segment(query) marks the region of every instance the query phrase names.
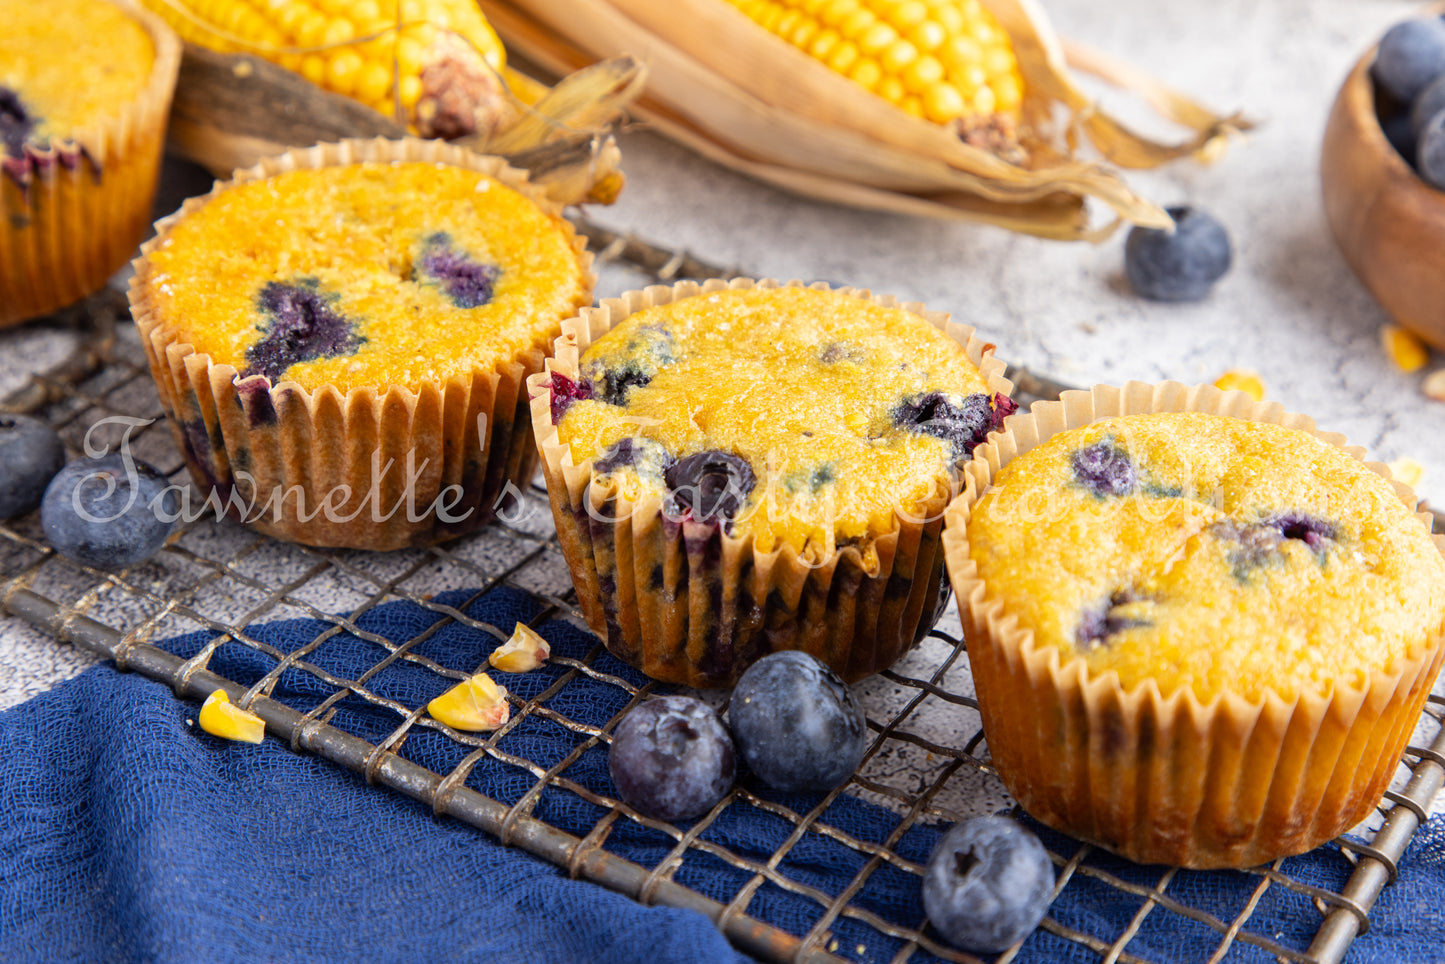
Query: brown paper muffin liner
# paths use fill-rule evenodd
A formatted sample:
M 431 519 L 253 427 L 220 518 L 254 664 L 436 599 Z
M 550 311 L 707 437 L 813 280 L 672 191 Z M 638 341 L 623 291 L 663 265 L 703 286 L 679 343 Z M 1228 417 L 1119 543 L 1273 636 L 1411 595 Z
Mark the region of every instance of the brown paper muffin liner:
M 768 553 L 755 549 L 752 538 L 727 535 L 717 524 L 669 520 L 656 497 L 631 506 L 608 487 L 595 484 L 591 459 L 576 465 L 551 420 L 551 378 L 554 371 L 576 381 L 580 356 L 591 343 L 633 313 L 690 296 L 732 288 L 779 287 L 777 281 L 739 279 L 651 287 L 606 300 L 564 324 L 545 372 L 528 379 L 533 424 L 558 535 L 587 623 L 616 656 L 657 680 L 699 687 L 728 686 L 755 660 L 778 649 L 803 649 L 852 682 L 891 666 L 932 628 L 949 597 L 940 545 L 941 507 L 923 519 L 898 518 L 897 529 L 875 540 L 876 564 L 869 566 L 856 546 L 843 546 L 826 555 L 784 547 Z M 919 315 L 962 346 L 993 392 L 1008 394 L 1013 386 L 1003 376 L 1005 366 L 969 327 L 949 322 L 949 315 L 849 287 L 840 292 Z M 822 282 L 809 287 L 831 290 Z
M 0 154 L 0 326 L 10 325 L 60 309 L 102 288 L 108 279 L 130 259 L 149 228 L 170 103 L 180 64 L 181 42 L 160 18 L 126 0 L 112 0 L 145 27 L 154 44 L 155 58 L 150 77 L 139 96 L 117 114 L 75 134 L 73 138 L 41 148 L 25 144 L 20 158 Z
M 546 346 L 561 328 L 557 323 L 526 352 L 497 366 L 418 387 L 356 388 L 344 394 L 329 386 L 308 392 L 296 383 L 257 376 L 241 379 L 233 366 L 213 363 L 169 327 L 149 296 L 150 252 L 164 240 L 169 227 L 233 185 L 290 171 L 372 162 L 424 161 L 456 166 L 488 174 L 537 203 L 568 234 L 585 280 L 576 307 L 590 303 L 595 277 L 586 245 L 543 192 L 503 160 L 436 141 L 409 138 L 342 141 L 284 153 L 239 172 L 157 224 L 157 236 L 142 248 L 128 295 L 173 432 L 193 477 L 203 492 L 214 492 L 227 514 L 278 538 L 318 546 L 388 549 L 435 543 L 476 529 L 492 518 L 512 487 L 524 488 L 535 471 L 538 456 L 529 431 L 524 379 L 542 369 Z
M 1308 691 L 1289 701 L 1271 693 L 1255 703 L 1231 693 L 1202 704 L 1188 687 L 1165 696 L 1151 680 L 1124 690 L 1115 672 L 1092 674 L 1081 656 L 1062 661 L 1057 647 L 1040 647 L 979 578 L 965 529 L 973 508 L 1002 467 L 1056 433 L 1114 415 L 1184 411 L 1228 415 L 1303 430 L 1363 460 L 1364 449 L 1346 446 L 1344 436 L 1318 431 L 1309 417 L 1285 413 L 1279 403 L 1254 401 L 1241 392 L 1172 383 L 1136 383 L 1074 392 L 1011 417 L 965 468 L 965 486 L 946 513 L 943 547 L 960 610 L 983 723 L 993 762 L 1009 792 L 1039 821 L 1137 861 L 1205 868 L 1249 866 L 1312 849 L 1365 819 L 1387 788 L 1445 655 L 1445 622 L 1394 664 L 1357 686 L 1337 683 L 1325 692 Z M 1382 464 L 1366 464 L 1386 479 L 1412 511 L 1418 501 Z M 1445 537 L 1435 536 L 1435 545 L 1445 552 Z M 1428 532 L 1431 516 L 1418 514 Z

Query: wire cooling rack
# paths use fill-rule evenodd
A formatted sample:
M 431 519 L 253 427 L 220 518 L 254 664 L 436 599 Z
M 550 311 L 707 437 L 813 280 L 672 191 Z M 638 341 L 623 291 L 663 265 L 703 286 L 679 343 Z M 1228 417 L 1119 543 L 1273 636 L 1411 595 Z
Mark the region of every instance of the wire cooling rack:
M 316 549 L 281 543 L 209 517 L 185 526 L 157 559 L 113 574 L 82 568 L 51 552 L 34 515 L 0 525 L 0 584 L 5 610 L 59 638 L 173 688 L 179 699 L 197 702 L 219 688 L 263 717 L 271 736 L 365 776 L 368 782 L 404 794 L 585 878 L 646 902 L 694 909 L 708 916 L 737 948 L 777 962 L 976 960 L 941 943 L 926 926 L 917 893 L 925 854 L 908 845 L 914 829 L 957 819 L 990 795 L 1009 806 L 989 764 L 956 617 L 951 612 L 917 650 L 893 669 L 861 684 L 872 740 L 864 764 L 850 783 L 802 811 L 756 795 L 743 783 L 698 823 L 682 828 L 645 818 L 614 798 L 610 784 L 577 778 L 579 760 L 603 754 L 622 711 L 600 726 L 577 721 L 558 709 L 569 689 L 604 686 L 629 708 L 654 690 L 606 671 L 600 642 L 581 658 L 554 659 L 559 674 L 542 693 L 513 701 L 512 722 L 492 734 L 457 734 L 373 689 L 376 675 L 396 665 L 438 675 L 438 691 L 467 674 L 439 666 L 416 650 L 426 639 L 454 623 L 501 640 L 512 631 L 468 616 L 472 603 L 504 587 L 526 593 L 540 608 L 532 624 L 564 618 L 585 631 L 540 487 L 522 494 L 523 511 L 470 537 L 430 549 L 379 553 Z M 1086 949 L 1105 962 L 1145 960 L 1129 948 L 1140 934 L 1203 933 L 1214 948 L 1211 960 L 1256 959 L 1332 964 L 1369 925 L 1369 912 L 1445 779 L 1445 699 L 1433 696 L 1367 841 L 1342 837 L 1323 848 L 1325 886 L 1315 856 L 1310 883 L 1293 874 L 1294 857 L 1246 871 L 1204 872 L 1137 866 L 1062 836 L 1043 834 L 1057 868 L 1057 893 L 1083 888 L 1090 899 L 1134 909 L 1128 925 L 1114 933 L 1093 933 L 1052 915 L 1041 923 L 1050 940 Z M 123 299 L 110 292 L 56 320 L 82 329 L 82 349 L 55 369 L 32 379 L 0 408 L 37 415 L 57 427 L 74 453 L 92 427 L 112 445 L 128 430 L 131 450 L 178 482 L 185 479 Z M 657 282 L 728 275 L 724 270 L 581 221 L 603 268 Z M 576 746 L 564 759 L 543 763 L 512 753 L 506 735 L 528 718 L 549 720 L 573 734 Z M 773 827 L 777 843 L 765 859 L 740 855 L 708 835 L 709 827 L 726 811 Z M 831 806 L 842 792 L 882 804 L 894 819 L 883 839 L 862 839 L 830 822 Z M 847 856 L 858 869 L 841 893 L 825 893 L 795 871 L 789 857 L 819 846 Z M 354 679 L 337 677 L 311 658 L 343 632 L 376 643 L 375 664 Z M 408 640 L 390 640 L 358 625 L 365 615 L 387 601 L 409 601 L 433 621 Z M 533 810 L 544 791 L 575 795 L 601 815 L 581 837 L 545 823 Z M 651 867 L 627 861 L 606 849 L 609 836 L 627 822 L 661 836 L 667 855 Z M 448 773 L 429 770 L 399 752 L 410 735 L 429 730 L 455 742 L 462 761 Z M 474 766 L 494 762 L 514 769 L 527 788 L 511 803 L 487 798 L 466 785 Z M 253 631 L 261 622 L 306 617 L 323 627 L 309 643 L 282 653 Z M 339 703 L 362 699 L 395 723 L 386 735 L 361 734 L 333 725 Z M 769 926 L 748 913 L 769 894 L 781 894 L 806 909 L 796 933 Z M 282 671 L 304 672 L 327 696 L 305 710 L 270 697 Z M 270 669 L 245 687 L 209 669 L 218 654 L 238 647 Z M 1022 400 L 1056 396 L 1061 386 L 1026 371 L 1012 371 Z M 737 883 L 718 899 L 685 885 L 716 867 Z M 151 642 L 199 631 L 207 642 L 188 660 Z M 1230 874 L 1238 901 L 1226 908 L 1201 898 L 1219 874 Z M 157 420 L 146 424 L 105 423 L 112 416 Z M 1255 913 L 1267 903 L 1274 923 L 1266 928 Z M 1305 924 L 1280 931 L 1281 916 Z

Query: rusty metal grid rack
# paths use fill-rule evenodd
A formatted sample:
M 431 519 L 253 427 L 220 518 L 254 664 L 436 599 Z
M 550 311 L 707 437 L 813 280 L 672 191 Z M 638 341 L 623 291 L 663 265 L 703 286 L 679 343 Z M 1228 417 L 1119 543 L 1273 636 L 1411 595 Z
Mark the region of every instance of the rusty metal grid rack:
M 372 784 L 406 795 L 582 877 L 646 902 L 694 909 L 708 916 L 739 949 L 768 961 L 974 961 L 927 930 L 916 894 L 925 854 L 910 846 L 913 830 L 962 817 L 946 791 L 993 780 L 955 620 L 934 631 L 914 656 L 870 682 L 893 693 L 886 713 L 868 699 L 871 742 L 864 765 L 851 783 L 801 811 L 754 794 L 745 782 L 693 826 L 675 827 L 643 817 L 612 797 L 610 783 L 578 777 L 577 761 L 604 753 L 620 712 L 603 726 L 579 723 L 558 708 L 569 686 L 606 687 L 629 707 L 655 690 L 607 672 L 600 642 L 582 657 L 554 660 L 557 676 L 541 693 L 513 701 L 512 722 L 492 734 L 458 734 L 368 686 L 377 674 L 396 664 L 437 675 L 437 692 L 467 674 L 437 665 L 416 648 L 443 627 L 459 624 L 478 634 L 478 663 L 513 627 L 487 625 L 467 614 L 472 603 L 502 586 L 527 594 L 539 608 L 533 624 L 561 618 L 584 630 L 542 493 L 535 488 L 523 496 L 530 511 L 454 544 L 390 553 L 320 550 L 280 543 L 211 517 L 185 526 L 157 559 L 114 574 L 84 569 L 52 553 L 34 515 L 0 525 L 0 582 L 5 610 L 60 639 L 173 688 L 179 699 L 197 702 L 219 687 L 264 718 L 270 736 L 362 775 Z M 1119 932 L 1092 933 L 1050 915 L 1041 926 L 1051 940 L 1082 946 L 1106 962 L 1144 960 L 1129 949 L 1136 934 L 1189 929 L 1208 938 L 1215 959 L 1340 962 L 1354 937 L 1369 927 L 1369 912 L 1445 779 L 1445 699 L 1432 698 L 1368 844 L 1342 838 L 1326 846 L 1330 880 L 1305 882 L 1292 875 L 1292 858 L 1232 875 L 1239 900 L 1227 909 L 1199 900 L 1202 872 L 1134 865 L 1062 836 L 1045 834 L 1061 892 L 1073 887 L 1134 912 Z M 131 433 L 132 450 L 179 482 L 185 478 L 122 298 L 95 298 L 67 319 L 82 330 L 82 350 L 52 372 L 35 377 L 2 406 L 44 417 L 77 452 L 85 432 L 107 415 L 159 420 Z M 724 275 L 725 271 L 582 222 L 601 260 L 655 281 Z M 546 764 L 510 752 L 507 734 L 527 717 L 549 720 L 570 732 L 576 744 L 565 758 Z M 741 856 L 708 836 L 709 827 L 731 808 L 776 830 L 770 857 Z M 893 813 L 893 829 L 883 840 L 862 839 L 829 822 L 839 792 L 865 796 Z M 376 643 L 376 663 L 355 679 L 336 677 L 312 661 L 331 639 L 346 632 Z M 817 889 L 788 859 L 806 848 L 844 854 L 858 870 L 837 894 Z M 533 810 L 543 792 L 573 795 L 601 813 L 589 833 L 578 837 L 543 822 Z M 395 600 L 421 607 L 431 621 L 408 640 L 389 640 L 357 625 L 366 613 Z M 371 740 L 329 724 L 340 701 L 360 699 L 390 716 L 392 731 Z M 484 760 L 513 768 L 527 788 L 509 805 L 466 786 L 472 769 Z M 406 739 L 427 731 L 455 742 L 462 761 L 449 772 L 434 772 L 405 757 Z M 272 648 L 252 630 L 263 622 L 300 616 L 326 627 L 310 642 L 288 653 Z M 654 833 L 667 854 L 653 866 L 640 866 L 608 851 L 609 836 L 620 826 Z M 779 894 L 810 909 L 800 933 L 785 932 L 748 915 L 757 901 Z M 328 695 L 307 712 L 270 697 L 282 667 L 304 673 Z M 215 654 L 237 647 L 272 667 L 249 687 L 210 670 Z M 738 884 L 719 899 L 685 886 L 703 867 L 724 868 Z M 207 641 L 190 660 L 153 646 L 152 642 L 196 631 Z M 1062 387 L 1024 371 L 1012 372 L 1024 401 L 1056 395 Z M 874 763 L 897 750 L 927 762 L 902 780 Z M 1260 928 L 1254 915 L 1263 903 L 1301 924 L 1288 934 Z M 465 602 L 451 605 L 434 595 L 444 589 L 463 591 Z M 940 711 L 952 721 L 946 731 L 922 722 Z M 877 895 L 886 889 L 901 896 L 891 904 Z

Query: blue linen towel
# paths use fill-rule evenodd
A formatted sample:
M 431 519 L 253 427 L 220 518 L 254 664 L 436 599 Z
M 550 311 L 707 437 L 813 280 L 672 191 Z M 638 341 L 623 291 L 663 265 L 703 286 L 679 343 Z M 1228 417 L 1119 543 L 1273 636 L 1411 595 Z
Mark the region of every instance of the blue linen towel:
M 262 962 L 440 961 L 650 964 L 747 961 L 698 913 L 644 906 L 552 866 L 319 759 L 295 754 L 273 738 L 258 746 L 225 743 L 192 725 L 197 709 L 157 683 L 101 665 L 0 716 L 0 959 L 18 964 L 55 961 Z M 1445 819 L 1435 818 L 1418 835 L 1348 960 L 1360 963 L 1445 961 Z M 387 654 L 367 633 L 402 643 L 438 622 L 437 613 L 404 601 L 376 607 L 358 621 L 363 636 L 339 632 L 306 658 L 324 670 L 353 679 Z M 1110 943 L 1129 926 L 1143 900 L 1089 874 L 1075 873 L 1050 912 L 1060 923 Z M 1203 961 L 1220 945 L 1218 931 L 1156 906 L 1127 947 L 1129 953 L 1154 961 Z M 777 867 L 784 876 L 834 896 L 846 889 L 868 858 L 828 837 L 809 832 Z M 1165 894 L 1228 923 L 1245 907 L 1261 881 L 1250 873 L 1179 873 Z M 786 820 L 748 805 L 733 805 L 701 837 L 763 862 L 793 830 Z M 1320 920 L 1306 896 L 1272 884 L 1243 930 L 1302 949 Z M 852 905 L 906 927 L 922 919 L 917 878 L 884 864 L 874 870 Z M 500 746 L 547 767 L 563 759 L 584 737 L 556 722 L 529 716 Z M 601 724 L 627 703 L 624 689 L 579 676 L 546 704 L 569 719 Z M 454 622 L 410 650 L 450 668 L 472 672 L 495 643 Z M 807 933 L 820 905 L 770 882 L 760 887 L 748 913 L 795 933 Z M 899 826 L 899 814 L 844 796 L 821 819 L 858 839 L 881 843 Z M 416 707 L 446 687 L 441 676 L 398 660 L 368 682 L 373 693 Z M 692 853 L 675 879 L 725 903 L 751 875 L 707 854 Z M 901 943 L 845 916 L 830 927 L 839 957 L 887 962 Z M 580 837 L 604 812 L 571 792 L 551 788 L 541 795 L 535 815 Z M 651 868 L 671 851 L 673 840 L 623 819 L 616 822 L 605 848 Z M 519 799 L 534 783 L 531 773 L 487 757 L 466 784 L 505 803 Z M 351 695 L 339 703 L 335 725 L 376 741 L 398 724 L 396 713 Z M 1283 871 L 1296 880 L 1339 890 L 1350 866 L 1328 847 L 1285 862 Z M 534 600 L 497 588 L 470 604 L 467 614 L 500 627 L 537 614 Z M 402 747 L 401 754 L 445 774 L 467 751 L 439 734 L 418 728 Z M 229 642 L 215 653 L 210 668 L 241 683 L 253 682 L 274 665 L 273 658 Z M 1099 956 L 1080 944 L 1040 931 L 1026 941 L 1019 961 L 1097 961 Z M 251 626 L 251 635 L 285 653 L 312 640 L 329 625 L 310 619 Z M 273 695 L 303 712 L 332 692 L 310 674 L 287 669 Z M 604 748 L 594 746 L 563 775 L 598 792 L 611 793 Z M 580 658 L 597 644 L 593 637 L 559 621 L 542 626 L 555 654 Z M 1096 852 L 1086 865 L 1147 888 L 1162 873 Z M 529 698 L 550 686 L 564 670 L 553 663 L 531 674 L 496 674 L 514 693 Z M 913 824 L 893 848 L 922 862 L 938 836 L 937 828 Z M 212 637 L 197 633 L 160 644 L 179 655 L 192 656 Z M 1236 940 L 1229 960 L 1269 961 L 1269 953 Z M 596 668 L 639 683 L 636 673 L 605 654 Z M 1071 855 L 1079 845 L 1034 825 L 1054 851 Z M 796 812 L 809 811 L 817 797 L 773 797 Z M 470 594 L 450 592 L 435 601 L 461 607 Z

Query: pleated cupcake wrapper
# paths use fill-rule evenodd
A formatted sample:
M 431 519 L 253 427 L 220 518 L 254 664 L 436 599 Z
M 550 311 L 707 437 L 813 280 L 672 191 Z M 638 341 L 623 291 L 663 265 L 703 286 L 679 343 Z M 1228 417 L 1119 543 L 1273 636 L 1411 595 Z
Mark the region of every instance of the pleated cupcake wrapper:
M 1037 820 L 1142 863 L 1166 863 L 1198 868 L 1243 867 L 1310 850 L 1365 819 L 1387 788 L 1445 655 L 1445 624 L 1386 669 L 1287 701 L 1272 693 L 1254 703 L 1231 692 L 1203 704 L 1188 687 L 1164 696 L 1152 679 L 1125 690 L 1114 671 L 1093 675 L 1080 655 L 1063 660 L 1055 646 L 1039 646 L 981 580 L 970 552 L 966 527 L 974 506 L 1004 465 L 1059 432 L 1115 415 L 1191 411 L 1233 416 L 1303 430 L 1362 460 L 1364 449 L 1346 446 L 1344 436 L 1318 431 L 1309 417 L 1285 413 L 1280 405 L 1208 386 L 1133 383 L 1073 392 L 1011 417 L 966 466 L 964 491 L 948 508 L 942 545 L 957 598 L 991 758 L 1008 790 Z M 1408 487 L 1391 480 L 1402 501 L 1414 511 L 1418 501 Z M 1387 467 L 1367 462 L 1369 468 L 1390 480 Z M 1437 547 L 1445 551 L 1445 537 L 1433 537 Z M 1418 513 L 1428 532 L 1431 516 Z
M 780 287 L 777 281 L 740 279 L 650 287 L 607 300 L 564 323 L 545 372 L 528 379 L 533 426 L 558 534 L 588 624 L 615 655 L 658 680 L 700 687 L 729 685 L 755 659 L 780 649 L 801 649 L 826 662 L 848 680 L 857 680 L 891 666 L 933 626 L 948 592 L 940 545 L 943 503 L 923 520 L 898 519 L 896 530 L 874 540 L 876 561 L 867 561 L 856 546 L 798 552 L 789 546 L 766 553 L 755 548 L 752 537 L 734 538 L 715 524 L 668 519 L 656 496 L 631 505 L 608 484 L 598 483 L 591 459 L 576 464 L 551 421 L 551 372 L 580 379 L 580 356 L 591 343 L 633 313 L 688 297 L 729 289 Z M 969 327 L 950 322 L 948 315 L 845 287 L 839 292 L 917 314 L 956 341 L 983 375 L 991 392 L 1010 393 L 1004 365 Z M 808 287 L 831 290 L 821 282 Z
M 558 328 L 521 356 L 492 367 L 417 387 L 355 388 L 344 394 L 329 385 L 310 392 L 290 380 L 273 384 L 265 376 L 240 377 L 236 369 L 198 352 L 161 318 L 148 290 L 150 252 L 165 240 L 170 227 L 234 185 L 291 171 L 372 162 L 433 162 L 485 173 L 536 202 L 568 234 L 586 283 L 576 307 L 588 303 L 595 278 L 586 245 L 543 192 L 503 160 L 435 141 L 408 139 L 351 140 L 283 153 L 242 171 L 157 224 L 157 237 L 143 246 L 129 291 L 131 307 L 174 434 L 196 484 L 225 507 L 227 514 L 278 538 L 318 546 L 388 549 L 430 544 L 477 529 L 524 489 L 536 469 L 537 457 L 528 423 L 525 377 L 542 369 L 546 344 Z
M 181 59 L 181 41 L 161 19 L 126 0 L 111 0 L 146 28 L 155 48 L 152 72 L 139 95 L 116 114 L 43 149 L 25 145 L 19 159 L 0 153 L 0 326 L 10 325 L 63 308 L 104 287 L 107 280 L 130 259 L 149 227 L 170 104 Z

